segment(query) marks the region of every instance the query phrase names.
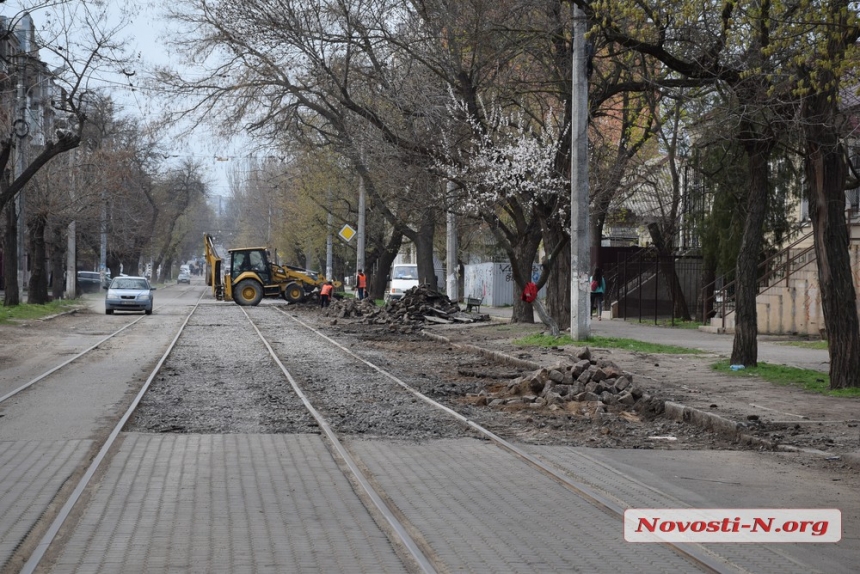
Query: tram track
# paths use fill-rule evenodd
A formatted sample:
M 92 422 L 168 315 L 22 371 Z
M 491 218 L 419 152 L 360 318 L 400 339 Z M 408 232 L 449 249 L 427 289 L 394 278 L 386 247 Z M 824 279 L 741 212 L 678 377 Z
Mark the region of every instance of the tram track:
M 108 335 L 92 345 L 68 359 L 46 371 L 2 396 L 0 396 L 0 405 L 9 399 L 39 382 L 56 373 L 67 366 L 90 353 L 129 328 L 133 326 L 142 320 L 145 316 L 141 316 Z
M 277 307 L 277 311 L 292 321 L 361 363 L 373 369 L 407 391 L 426 403 L 473 429 L 483 437 L 541 473 L 551 478 L 579 497 L 619 520 L 619 527 L 623 521 L 624 509 L 608 497 L 598 492 L 586 484 L 573 479 L 553 466 L 543 461 L 452 409 L 423 394 L 395 375 L 373 363 L 363 358 L 340 343 L 292 315 Z M 695 545 L 666 543 L 664 545 L 700 568 L 705 572 L 720 573 L 737 572 L 736 567 L 730 567 Z M 265 342 L 273 357 L 289 376 L 269 344 Z
M 45 554 L 91 481 L 124 427 L 169 355 L 199 305 L 200 295 L 197 302 L 187 315 L 164 353 L 125 412 L 106 438 L 76 486 L 52 521 L 22 568 L 20 573 L 31 573 L 35 571 Z M 0 403 L 6 399 L 29 387 L 61 369 L 142 320 L 146 316 L 142 316 L 126 325 L 70 359 L 48 371 L 0 399 Z
M 393 502 L 396 498 L 350 444 L 355 437 L 344 422 L 336 419 L 344 404 L 358 401 L 364 393 L 368 402 L 374 402 L 377 380 L 364 382 L 361 388 L 350 390 L 343 403 L 315 404 L 315 392 L 335 379 L 331 377 L 316 382 L 316 390 L 310 383 L 321 375 L 313 375 L 312 365 L 305 364 L 290 351 L 299 335 L 285 336 L 284 318 L 307 334 L 308 346 L 315 348 L 313 352 L 326 357 L 325 363 L 336 373 L 357 370 L 374 373 L 398 390 L 394 402 L 401 408 L 429 409 L 451 421 L 460 429 L 459 434 L 453 430 L 446 436 L 479 437 L 501 449 L 510 459 L 509 465 L 520 464 L 560 486 L 613 521 L 617 520 L 617 532 L 621 529 L 622 507 L 616 500 L 541 458 L 530 453 L 447 406 L 425 395 L 393 373 L 366 359 L 314 327 L 275 306 L 262 306 L 252 310 L 240 309 L 268 355 L 325 437 L 331 456 L 351 482 L 372 515 L 388 525 L 383 530 L 394 545 L 407 555 L 411 565 L 407 570 L 431 573 L 450 571 L 453 567 L 437 554 L 418 524 L 410 521 L 409 514 Z M 74 490 L 40 541 L 21 572 L 34 572 L 102 464 L 155 381 L 159 378 L 198 307 L 194 306 L 129 407 L 114 428 Z M 705 572 L 743 572 L 747 570 L 720 557 L 697 545 L 659 544 L 690 566 Z M 381 428 L 377 431 L 383 439 L 397 436 L 397 424 L 416 424 L 402 421 L 389 428 Z M 292 408 L 280 401 L 276 401 L 280 408 Z M 403 400 L 404 396 L 412 397 L 411 401 Z M 231 335 L 237 330 L 231 325 Z M 196 432 L 191 428 L 181 432 Z
M 110 341 L 131 327 L 141 322 L 145 318 L 145 314 L 136 317 L 131 321 L 102 338 L 95 343 L 76 353 L 71 357 L 36 376 L 25 383 L 18 386 L 12 390 L 0 396 L 0 405 L 14 396 L 38 383 L 52 375 L 59 372 L 64 368 L 81 359 L 103 346 L 106 342 Z M 194 289 L 189 286 L 179 292 L 178 299 L 187 295 L 191 295 L 199 301 L 200 297 L 200 293 L 199 288 Z

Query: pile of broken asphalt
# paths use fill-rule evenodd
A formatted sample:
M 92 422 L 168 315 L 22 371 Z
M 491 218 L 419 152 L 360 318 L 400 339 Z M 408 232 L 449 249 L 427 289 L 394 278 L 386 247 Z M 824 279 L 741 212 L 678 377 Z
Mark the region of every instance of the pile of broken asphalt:
M 860 470 L 860 399 L 828 396 L 804 390 L 795 386 L 774 385 L 753 376 L 738 376 L 717 371 L 711 367 L 714 362 L 729 357 L 733 340 L 731 335 L 707 333 L 688 329 L 676 329 L 613 319 L 591 324 L 591 334 L 603 337 L 617 337 L 697 349 L 699 353 L 686 355 L 668 355 L 595 348 L 590 349 L 595 356 L 607 358 L 633 375 L 635 382 L 647 385 L 651 392 L 663 400 L 665 417 L 706 429 L 745 445 L 763 450 L 802 452 L 831 462 Z M 514 344 L 513 340 L 521 336 L 517 329 L 506 329 L 510 310 L 489 309 L 494 325 L 501 327 L 471 325 L 452 328 L 434 326 L 424 331 L 434 338 L 444 338 L 445 342 L 527 369 L 546 369 L 579 352 L 579 348 L 570 346 L 546 349 L 524 348 Z M 829 360 L 827 351 L 790 346 L 785 338 L 759 337 L 759 361 L 828 372 Z M 535 332 L 540 332 L 541 326 L 534 326 Z

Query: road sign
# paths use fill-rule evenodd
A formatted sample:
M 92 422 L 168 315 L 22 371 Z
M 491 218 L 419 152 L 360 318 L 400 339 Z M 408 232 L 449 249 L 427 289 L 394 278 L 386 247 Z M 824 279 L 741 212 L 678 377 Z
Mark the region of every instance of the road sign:
M 339 236 L 348 242 L 356 235 L 356 230 L 348 224 L 345 224 L 339 232 Z

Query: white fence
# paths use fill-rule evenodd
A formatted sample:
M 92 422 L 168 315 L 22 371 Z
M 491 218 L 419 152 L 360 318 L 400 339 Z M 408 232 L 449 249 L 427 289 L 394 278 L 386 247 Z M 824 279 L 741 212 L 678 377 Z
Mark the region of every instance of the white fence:
M 514 297 L 520 297 L 520 291 L 516 286 L 512 275 L 510 263 L 484 263 L 464 265 L 464 296 L 483 299 L 483 305 L 494 306 L 514 305 Z M 540 274 L 540 269 L 539 265 L 533 265 L 532 280 L 536 281 Z M 545 289 L 541 289 L 538 297 L 545 298 Z

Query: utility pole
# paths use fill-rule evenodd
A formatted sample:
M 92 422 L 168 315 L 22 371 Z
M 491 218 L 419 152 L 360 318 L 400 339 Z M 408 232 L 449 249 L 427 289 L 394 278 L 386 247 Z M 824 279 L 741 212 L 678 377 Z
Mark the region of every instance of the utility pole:
M 107 198 L 104 189 L 101 193 L 101 210 L 100 233 L 100 248 L 99 271 L 101 280 L 103 283 L 106 270 L 106 258 L 107 236 Z
M 29 142 L 29 110 L 26 81 L 29 53 L 31 49 L 29 40 L 33 25 L 32 20 L 28 14 L 21 19 L 17 33 L 19 48 L 18 58 L 19 62 L 18 77 L 16 95 L 18 110 L 15 126 L 15 131 L 18 138 L 15 148 L 15 165 L 14 178 L 19 178 L 26 168 L 26 153 Z M 17 215 L 17 260 L 18 268 L 17 277 L 19 297 L 23 302 L 23 295 L 27 280 L 26 276 L 27 270 L 25 245 L 26 217 L 26 200 L 23 188 L 15 197 L 15 211 Z
M 65 297 L 68 299 L 73 299 L 77 296 L 76 289 L 76 221 L 72 220 L 68 225 L 67 232 L 67 252 L 66 275 L 66 290 Z M 73 206 L 76 198 L 76 149 L 72 149 L 69 155 L 70 193 Z
M 359 188 L 358 219 L 357 242 L 356 248 L 357 250 L 356 270 L 361 269 L 366 273 L 365 264 L 365 256 L 366 220 L 365 215 L 366 207 L 365 186 L 363 177 L 359 174 Z
M 571 339 L 578 341 L 587 340 L 589 333 L 590 307 L 590 289 L 589 282 L 590 252 L 588 228 L 589 200 L 587 158 L 588 114 L 587 60 L 585 36 L 587 27 L 587 19 L 584 13 L 574 4 L 573 20 L 572 91 L 572 110 L 571 129 L 572 145 L 571 188 L 571 322 Z
M 325 275 L 327 279 L 331 280 L 333 276 L 333 226 L 332 203 L 332 192 L 330 187 L 327 191 L 327 202 L 328 206 L 327 219 L 326 255 L 326 268 Z
M 446 265 L 447 269 L 446 288 L 447 295 L 451 301 L 459 301 L 458 260 L 457 221 L 456 215 L 453 211 L 453 205 L 456 187 L 454 182 L 448 181 L 446 186 L 448 207 L 447 216 L 447 237 L 446 248 L 447 254 Z

